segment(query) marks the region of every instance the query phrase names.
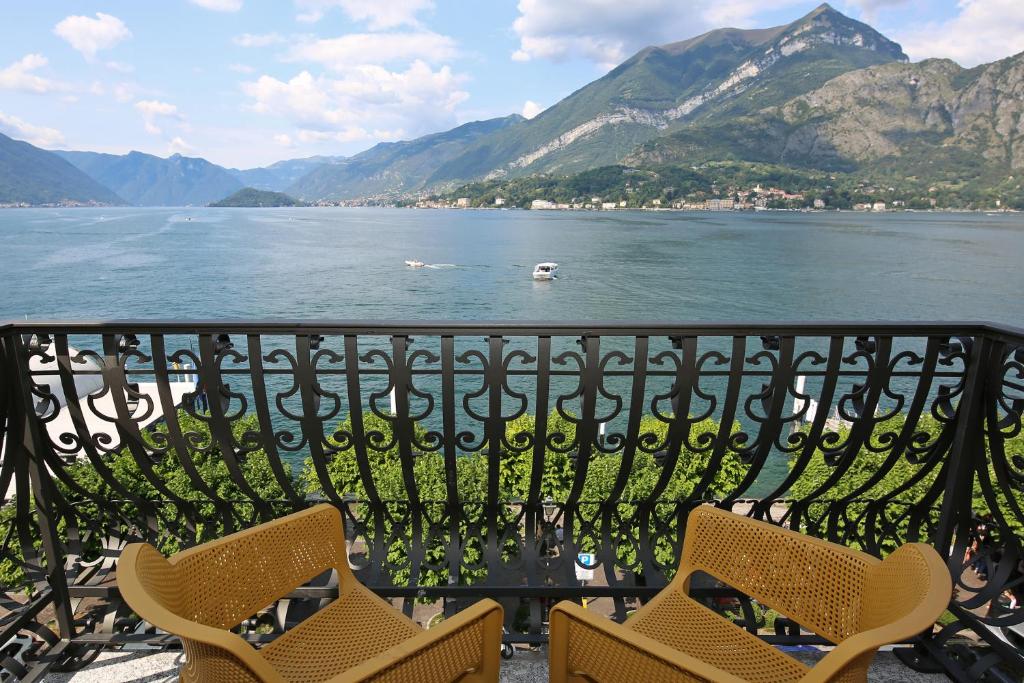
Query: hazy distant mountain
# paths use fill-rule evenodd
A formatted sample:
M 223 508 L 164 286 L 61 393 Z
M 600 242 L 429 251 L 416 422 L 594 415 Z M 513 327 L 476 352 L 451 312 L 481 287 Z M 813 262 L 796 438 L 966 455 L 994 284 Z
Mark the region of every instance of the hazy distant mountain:
M 327 199 L 341 199 L 410 193 L 424 188 L 428 180 L 440 165 L 459 156 L 476 141 L 501 130 L 518 128 L 526 120 L 518 114 L 505 117 L 468 123 L 448 131 L 425 136 L 409 141 L 382 143 L 352 157 L 318 167 L 289 187 L 288 193 L 306 200 Z
M 526 123 L 484 138 L 460 156 L 439 167 L 427 182 L 436 183 L 457 179 L 526 175 L 538 172 L 571 172 L 619 162 L 642 142 L 702 120 L 722 120 L 788 100 L 819 87 L 840 74 L 873 65 L 907 61 L 901 48 L 867 25 L 848 18 L 825 4 L 804 17 L 786 26 L 756 30 L 721 29 L 678 43 L 644 49 L 603 77 L 587 85 Z
M 35 147 L 27 142 L 15 140 L 0 133 L 0 203 L 48 204 L 71 201 L 85 203 L 124 204 L 124 200 L 54 153 Z
M 248 187 L 265 190 L 281 191 L 289 187 L 311 171 L 323 165 L 342 163 L 346 157 L 336 156 L 314 156 L 305 158 L 279 161 L 266 167 L 241 170 L 237 169 L 226 169 Z
M 133 151 L 125 155 L 118 155 L 73 151 L 55 152 L 92 178 L 115 192 L 131 204 L 139 206 L 203 206 L 226 196 L 242 188 L 243 183 L 225 169 L 200 158 L 184 157 L 178 154 L 165 158 Z

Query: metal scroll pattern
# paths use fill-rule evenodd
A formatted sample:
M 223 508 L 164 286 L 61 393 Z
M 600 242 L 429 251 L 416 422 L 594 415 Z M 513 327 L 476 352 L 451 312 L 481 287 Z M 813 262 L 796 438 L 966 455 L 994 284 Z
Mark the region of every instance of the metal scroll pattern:
M 270 330 L 167 332 L 104 328 L 72 335 L 57 329 L 7 335 L 0 413 L 6 452 L 0 480 L 6 493 L 2 534 L 6 575 L 66 606 L 68 632 L 93 639 L 161 641 L 134 619 L 117 594 L 113 579 L 120 548 L 140 538 L 171 552 L 326 500 L 344 512 L 352 562 L 360 579 L 411 613 L 416 600 L 445 598 L 455 603 L 490 594 L 504 600 L 510 629 L 526 639 L 542 637 L 545 607 L 552 599 L 591 595 L 609 599 L 618 619 L 672 578 L 688 511 L 707 502 L 882 555 L 904 541 L 944 539 L 942 509 L 976 337 L 954 333 L 928 336 L 852 335 L 824 330 L 815 336 L 740 334 L 631 334 L 591 327 L 572 335 L 529 335 L 499 327 L 470 335 L 438 327 L 431 334 L 374 336 L 328 326 L 285 335 Z M 992 515 L 989 584 L 961 588 L 957 603 L 968 610 L 992 602 L 1020 577 L 1004 568 L 1019 559 L 1024 456 L 1014 441 L 1021 430 L 1022 348 L 995 344 L 991 377 L 1003 390 L 985 407 L 986 466 L 976 468 Z M 290 599 L 245 626 L 254 639 L 283 629 L 329 595 L 330 580 Z M 65 558 L 67 597 L 47 592 L 45 539 L 54 538 Z M 764 614 L 747 599 L 738 599 L 731 611 L 752 630 L 764 625 Z M 30 484 L 46 497 L 50 529 L 31 513 Z M 3 628 L 29 611 L 7 600 Z M 800 633 L 781 616 L 773 634 L 782 640 Z M 1019 611 L 984 619 L 988 625 L 1017 620 Z M 9 656 L 0 665 L 17 677 L 24 673 Z M 20 632 L 47 630 L 30 617 Z M 580 569 L 594 570 L 586 586 L 577 577 Z
M 940 657 L 960 677 L 966 680 L 1019 680 L 1024 674 L 1024 575 L 1024 340 L 993 340 L 988 349 L 986 390 L 975 432 L 969 432 L 967 441 L 974 454 L 966 481 L 972 488 L 963 487 L 964 513 L 960 518 L 949 561 L 956 594 L 950 611 L 954 618 L 928 643 L 933 651 L 942 647 Z

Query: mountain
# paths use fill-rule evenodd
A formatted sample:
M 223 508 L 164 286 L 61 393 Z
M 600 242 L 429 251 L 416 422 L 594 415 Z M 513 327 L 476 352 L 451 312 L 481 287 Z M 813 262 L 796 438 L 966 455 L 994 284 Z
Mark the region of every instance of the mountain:
M 785 26 L 754 30 L 720 29 L 676 44 L 645 48 L 603 77 L 578 90 L 530 121 L 481 139 L 466 152 L 439 167 L 427 180 L 428 185 L 484 177 L 517 176 L 540 172 L 568 173 L 619 162 L 641 143 L 697 122 L 732 118 L 813 91 L 838 75 L 878 64 L 908 61 L 901 48 L 867 25 L 849 18 L 824 4 L 801 19 Z
M 440 165 L 461 155 L 474 143 L 499 131 L 517 129 L 524 125 L 525 119 L 517 114 L 505 117 L 468 123 L 448 131 L 425 136 L 409 141 L 382 143 L 352 157 L 316 168 L 286 189 L 289 194 L 308 200 L 329 199 L 333 200 L 409 193 L 424 189 L 428 180 Z
M 0 203 L 52 204 L 69 202 L 123 205 L 125 201 L 107 188 L 98 183 L 56 154 L 0 134 Z
M 167 206 L 204 205 L 222 198 L 242 188 L 243 184 L 225 169 L 200 158 L 184 157 L 178 154 L 163 158 L 135 151 L 122 155 L 74 151 L 57 151 L 59 155 L 98 182 L 111 189 L 131 204 L 141 206 Z
M 304 200 L 392 199 L 426 193 L 449 192 L 469 182 L 483 183 L 472 195 L 511 188 L 487 184 L 544 175 L 557 179 L 595 169 L 604 186 L 639 191 L 631 178 L 617 178 L 638 167 L 679 181 L 667 168 L 731 163 L 689 184 L 751 178 L 751 163 L 767 182 L 787 169 L 801 171 L 792 177 L 816 181 L 831 174 L 848 174 L 841 181 L 856 195 L 861 183 L 888 187 L 912 180 L 917 199 L 929 203 L 918 186 L 961 184 L 956 200 L 967 205 L 1013 181 L 1010 171 L 1024 166 L 1024 54 L 967 70 L 946 59 L 909 63 L 900 46 L 865 24 L 846 17 L 826 4 L 788 25 L 756 30 L 720 29 L 681 42 L 645 48 L 617 67 L 528 121 L 517 115 L 470 123 L 413 140 L 380 144 L 351 157 L 315 157 L 286 160 L 261 169 L 225 169 L 200 159 L 160 158 L 135 152 L 122 157 L 84 152 L 58 153 L 131 203 L 146 205 L 206 204 L 244 188 L 284 192 Z M 561 185 L 567 194 L 580 184 L 574 181 Z M 529 183 L 520 188 L 524 193 L 538 189 Z
M 994 63 L 967 70 L 948 60 L 928 60 L 914 64 L 888 64 L 846 73 L 807 93 L 743 117 L 690 128 L 644 144 L 627 159 L 630 164 L 694 164 L 709 160 L 728 159 L 776 163 L 797 167 L 866 172 L 904 177 L 921 176 L 938 183 L 988 175 L 999 177 L 1024 166 L 1024 53 Z
M 262 190 L 246 187 L 219 201 L 210 204 L 211 207 L 288 207 L 300 206 L 304 204 L 284 193 Z
M 246 186 L 258 189 L 274 191 L 282 191 L 295 183 L 301 178 L 313 170 L 324 165 L 341 163 L 346 157 L 334 156 L 315 156 L 306 158 L 280 161 L 265 167 L 242 170 L 236 169 L 227 170 Z

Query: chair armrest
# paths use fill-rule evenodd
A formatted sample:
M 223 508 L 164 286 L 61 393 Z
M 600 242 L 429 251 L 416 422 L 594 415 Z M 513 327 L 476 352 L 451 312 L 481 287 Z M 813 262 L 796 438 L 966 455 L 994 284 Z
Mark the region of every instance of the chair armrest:
M 141 553 L 151 552 L 163 560 L 156 550 L 145 544 L 137 543 L 126 546 L 119 560 L 119 567 L 124 567 L 126 571 L 117 571 L 117 583 L 120 594 L 133 610 L 154 626 L 178 637 L 220 649 L 229 654 L 254 673 L 260 680 L 269 683 L 286 683 L 283 679 L 257 650 L 238 635 L 229 631 L 194 622 L 177 615 L 151 596 L 139 579 L 138 574 L 128 567 L 134 568 Z
M 374 680 L 383 673 L 406 669 L 410 680 L 463 680 L 459 677 L 470 671 L 475 672 L 475 677 L 466 679 L 497 683 L 502 633 L 503 611 L 501 605 L 492 600 L 484 599 L 433 627 L 330 679 L 326 683 L 358 683 Z
M 844 669 L 863 657 L 869 658 L 864 662 L 857 662 L 858 666 L 863 664 L 865 671 L 879 648 L 903 640 L 907 625 L 902 623 L 906 619 L 853 635 L 837 645 L 823 658 L 814 665 L 807 674 L 800 679 L 801 683 L 827 683 L 833 680 L 844 680 L 836 677 L 843 673 Z
M 944 561 L 930 546 L 912 542 L 901 547 L 882 562 L 880 568 L 889 567 L 890 571 L 873 576 L 866 589 L 872 592 L 876 608 L 881 604 L 882 613 L 873 613 L 873 622 L 869 621 L 866 625 L 877 624 L 843 640 L 806 675 L 803 680 L 819 682 L 841 679 L 852 670 L 866 671 L 876 651 L 881 646 L 899 642 L 932 629 L 936 620 L 947 607 L 952 593 L 952 583 Z M 888 593 L 879 587 L 889 581 L 892 574 L 897 572 L 911 575 L 911 571 L 899 563 L 908 561 L 916 556 L 911 566 L 923 560 L 927 569 L 927 576 L 917 576 L 917 582 L 928 587 L 926 593 L 912 609 L 885 623 L 892 604 Z
M 712 681 L 716 683 L 743 683 L 743 679 L 697 659 L 585 609 L 573 602 L 563 601 L 552 609 L 550 619 L 550 683 L 566 683 L 571 675 L 582 674 L 594 680 L 645 680 L 657 677 L 662 680 L 671 677 L 679 681 Z M 586 648 L 586 652 L 569 652 L 570 630 L 580 629 L 595 646 Z

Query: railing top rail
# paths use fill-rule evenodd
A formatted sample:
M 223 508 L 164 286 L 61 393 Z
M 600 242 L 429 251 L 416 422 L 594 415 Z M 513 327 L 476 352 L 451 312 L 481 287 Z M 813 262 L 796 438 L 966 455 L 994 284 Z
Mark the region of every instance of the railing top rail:
M 142 319 L 138 320 L 49 320 L 0 322 L 0 333 L 90 334 L 123 332 L 168 334 L 227 333 L 303 334 L 316 333 L 373 335 L 414 334 L 490 335 L 496 332 L 510 336 L 570 336 L 593 335 L 650 336 L 671 335 L 716 336 L 750 335 L 856 335 L 873 334 L 917 336 L 931 334 L 987 334 L 1024 339 L 1024 328 L 982 321 L 808 321 L 786 322 L 775 321 L 707 322 L 619 321 L 476 321 L 454 320 L 242 320 L 234 319 L 212 320 L 174 320 Z

